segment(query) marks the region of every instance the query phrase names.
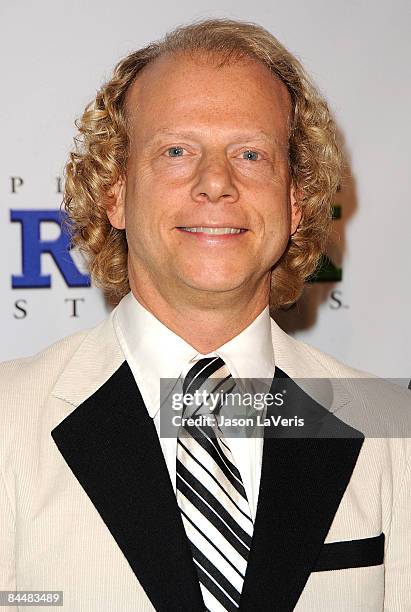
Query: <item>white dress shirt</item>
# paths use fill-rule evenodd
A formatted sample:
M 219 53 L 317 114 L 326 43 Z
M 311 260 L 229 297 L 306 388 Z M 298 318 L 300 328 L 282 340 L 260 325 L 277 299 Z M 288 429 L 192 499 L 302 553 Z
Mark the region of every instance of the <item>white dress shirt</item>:
M 177 437 L 160 437 L 160 379 L 181 379 L 189 369 L 191 360 L 218 355 L 223 359 L 232 376 L 238 379 L 257 378 L 272 379 L 275 365 L 271 333 L 271 322 L 268 305 L 253 322 L 238 335 L 211 353 L 203 355 L 167 327 L 141 304 L 131 292 L 124 297 L 116 308 L 113 317 L 116 334 L 139 389 L 148 412 L 154 422 L 174 490 L 176 492 L 176 465 Z M 261 473 L 263 442 L 263 436 L 231 438 L 227 441 L 241 475 L 250 506 L 251 515 L 255 518 Z

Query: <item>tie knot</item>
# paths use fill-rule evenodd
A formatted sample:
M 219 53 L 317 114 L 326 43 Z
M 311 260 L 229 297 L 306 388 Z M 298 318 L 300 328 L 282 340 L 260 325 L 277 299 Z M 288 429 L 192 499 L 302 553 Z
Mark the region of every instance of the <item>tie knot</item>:
M 220 357 L 217 356 L 213 357 L 207 357 L 197 360 L 194 364 L 188 371 L 184 379 L 183 386 L 183 394 L 189 393 L 193 394 L 197 390 L 201 388 L 210 377 L 221 378 L 225 378 L 230 375 L 229 371 L 224 362 Z
M 194 417 L 200 415 L 209 415 L 212 411 L 216 415 L 221 407 L 224 399 L 227 393 L 231 393 L 235 386 L 235 383 L 228 368 L 221 357 L 204 357 L 198 360 L 188 371 L 183 381 L 183 394 L 184 412 L 185 416 Z

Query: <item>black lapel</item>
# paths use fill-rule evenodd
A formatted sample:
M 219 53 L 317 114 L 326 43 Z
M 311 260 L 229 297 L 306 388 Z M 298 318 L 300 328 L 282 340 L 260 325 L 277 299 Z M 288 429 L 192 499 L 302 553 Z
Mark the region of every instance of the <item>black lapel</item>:
M 299 437 L 267 437 L 268 430 L 264 431 L 264 446 L 260 489 L 252 545 L 240 602 L 240 610 L 250 612 L 254 610 L 284 612 L 293 611 L 318 557 L 356 463 L 364 438 L 361 433 L 344 424 L 305 393 L 281 369 L 277 368 L 271 389 L 273 394 L 282 388 L 284 381 L 287 380 L 287 393 L 293 385 L 293 399 L 284 406 L 283 413 L 305 415 L 311 423 L 310 438 L 302 431 Z M 274 415 L 274 407 L 268 407 L 267 416 Z M 340 437 L 325 437 L 329 432 Z
M 161 611 L 195 611 L 204 609 L 198 579 L 173 489 L 153 421 L 149 415 L 128 364 L 124 362 L 108 381 L 52 430 L 51 435 L 68 465 L 94 505 L 116 541 L 156 610 Z

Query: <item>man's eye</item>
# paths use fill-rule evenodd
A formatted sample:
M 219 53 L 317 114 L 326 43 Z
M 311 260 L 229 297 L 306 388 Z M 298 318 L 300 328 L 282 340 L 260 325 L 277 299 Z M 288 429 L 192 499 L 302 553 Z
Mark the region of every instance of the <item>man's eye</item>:
M 182 156 L 183 152 L 183 148 L 181 147 L 172 147 L 168 149 L 167 150 L 167 155 L 170 157 L 178 157 Z
M 245 151 L 243 153 L 244 160 L 245 159 L 252 161 L 257 161 L 258 159 L 259 153 L 255 151 L 249 150 Z

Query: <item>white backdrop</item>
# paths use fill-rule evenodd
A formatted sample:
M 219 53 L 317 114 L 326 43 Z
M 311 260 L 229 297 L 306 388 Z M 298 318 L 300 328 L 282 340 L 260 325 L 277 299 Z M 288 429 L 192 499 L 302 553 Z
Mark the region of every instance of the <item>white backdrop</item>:
M 343 137 L 352 173 L 336 202 L 342 205 L 342 219 L 334 222 L 334 239 L 329 251 L 334 262 L 343 268 L 342 282 L 311 285 L 300 304 L 280 318 L 281 325 L 300 338 L 351 365 L 387 377 L 411 377 L 410 272 L 411 185 L 409 180 L 411 128 L 409 117 L 410 101 L 411 9 L 408 0 L 381 1 L 347 0 L 343 2 L 321 0 L 285 2 L 232 0 L 181 0 L 177 3 L 155 0 L 145 4 L 124 0 L 105 2 L 101 0 L 44 0 L 35 3 L 3 0 L 0 6 L 1 107 L 0 222 L 0 319 L 1 333 L 0 360 L 33 354 L 61 337 L 98 323 L 108 314 L 101 293 L 93 288 L 69 287 L 49 254 L 41 255 L 41 274 L 51 276 L 51 288 L 12 288 L 12 275 L 22 276 L 23 227 L 33 246 L 36 211 L 58 210 L 62 199 L 56 188 L 75 132 L 73 123 L 121 56 L 161 35 L 175 25 L 206 16 L 229 17 L 255 21 L 267 28 L 300 58 L 330 103 Z M 56 223 L 41 223 L 39 239 L 54 241 L 60 233 Z M 32 211 L 23 224 L 10 218 L 21 216 L 21 211 Z M 26 251 L 26 269 L 36 260 Z

